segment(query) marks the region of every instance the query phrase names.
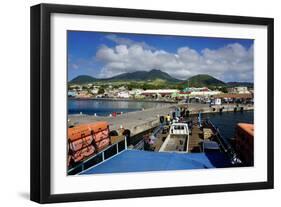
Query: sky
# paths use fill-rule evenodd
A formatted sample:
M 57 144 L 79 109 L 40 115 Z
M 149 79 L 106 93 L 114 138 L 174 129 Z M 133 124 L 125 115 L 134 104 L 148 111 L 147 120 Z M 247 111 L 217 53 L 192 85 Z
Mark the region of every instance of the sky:
M 160 35 L 115 33 L 78 31 L 68 31 L 67 35 L 68 47 L 68 80 L 71 80 L 79 75 L 89 75 L 98 78 L 107 78 L 124 73 L 138 71 L 149 71 L 153 69 L 158 69 L 166 72 L 173 77 L 184 80 L 194 75 L 201 74 L 209 74 L 225 82 L 240 81 L 253 82 L 253 56 L 254 40 L 246 39 L 220 38 L 200 37 L 180 36 Z

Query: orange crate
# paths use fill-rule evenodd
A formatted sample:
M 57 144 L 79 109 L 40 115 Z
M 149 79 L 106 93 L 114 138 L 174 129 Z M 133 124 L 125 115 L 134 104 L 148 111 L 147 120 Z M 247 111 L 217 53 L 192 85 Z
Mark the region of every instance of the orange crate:
M 90 145 L 90 143 L 91 145 L 93 141 L 93 137 L 91 135 L 83 138 L 81 138 L 76 140 L 69 143 L 69 149 L 75 152 L 76 151 L 77 151 L 85 147 Z
M 87 125 L 79 125 L 77 126 L 76 126 L 72 128 L 68 128 L 68 138 L 70 141 L 74 141 L 81 138 L 91 135 L 91 128 Z
M 91 155 L 93 155 L 95 151 L 95 147 L 93 145 L 89 145 L 91 146 L 88 146 L 76 152 L 72 155 L 72 157 L 74 161 L 75 162 L 79 162 L 88 157 Z

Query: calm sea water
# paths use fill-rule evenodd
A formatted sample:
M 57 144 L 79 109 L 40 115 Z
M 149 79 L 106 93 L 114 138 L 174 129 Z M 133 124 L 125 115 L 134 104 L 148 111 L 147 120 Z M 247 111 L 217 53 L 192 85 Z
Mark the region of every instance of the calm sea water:
M 79 100 L 69 99 L 68 102 L 68 114 L 78 114 L 81 112 L 84 114 L 90 115 L 94 115 L 95 113 L 100 116 L 108 116 L 110 113 L 115 112 L 121 112 L 126 113 L 124 112 L 138 111 L 143 109 L 152 108 L 163 107 L 161 106 L 169 105 L 169 103 L 150 102 L 138 101 L 139 102 L 131 101 L 125 101 L 120 100 L 116 101 L 104 100 Z
M 241 122 L 248 123 L 254 123 L 254 112 L 252 111 L 246 111 L 242 112 L 235 112 L 237 113 L 231 112 L 209 114 L 204 114 L 203 117 L 208 117 L 213 123 L 215 125 L 219 128 L 220 131 L 222 136 L 227 139 L 233 138 L 235 133 L 235 126 L 238 125 L 236 124 Z

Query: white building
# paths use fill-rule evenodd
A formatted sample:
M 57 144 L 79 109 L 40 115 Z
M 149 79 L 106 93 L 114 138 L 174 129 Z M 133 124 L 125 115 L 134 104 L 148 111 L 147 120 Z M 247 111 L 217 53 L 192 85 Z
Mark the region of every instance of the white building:
M 174 93 L 178 93 L 180 91 L 176 89 L 156 89 L 154 90 L 146 90 L 141 93 L 141 95 L 148 96 L 160 96 L 164 97 L 166 96 L 170 96 Z
M 228 88 L 228 92 L 230 93 L 241 94 L 249 94 L 250 93 L 248 89 L 249 88 L 242 86 L 244 87 L 240 86 L 238 87 Z
M 192 96 L 210 96 L 217 95 L 223 92 L 219 91 L 193 91 L 189 94 Z
M 120 98 L 129 98 L 130 96 L 129 92 L 125 91 L 120 91 L 122 92 L 118 92 L 117 97 Z
M 95 88 L 91 90 L 91 93 L 96 94 L 98 94 L 99 89 L 97 88 Z
M 75 97 L 77 95 L 76 91 L 68 91 L 68 96 L 71 97 Z
M 221 99 L 219 98 L 217 98 L 214 100 L 214 104 L 217 105 L 221 105 L 222 103 Z
M 122 91 L 127 89 L 126 88 L 125 86 L 120 86 L 122 87 L 117 88 Z
M 129 94 L 133 96 L 138 96 L 142 94 L 143 91 L 144 93 L 144 90 L 142 89 L 131 89 L 133 90 L 129 91 Z

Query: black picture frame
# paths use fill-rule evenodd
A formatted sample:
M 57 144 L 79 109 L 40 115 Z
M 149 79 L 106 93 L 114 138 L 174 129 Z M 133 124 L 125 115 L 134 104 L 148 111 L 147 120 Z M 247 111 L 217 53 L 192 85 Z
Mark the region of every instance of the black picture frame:
M 274 185 L 274 149 L 273 145 L 274 123 L 274 102 L 274 77 L 273 65 L 274 59 L 273 49 L 274 39 L 274 19 L 268 18 L 205 14 L 144 10 L 81 6 L 46 4 L 40 4 L 31 7 L 31 34 L 30 38 L 31 46 L 31 145 L 30 160 L 31 164 L 30 185 L 30 199 L 35 202 L 42 203 L 81 201 L 111 199 L 157 196 L 203 193 L 263 189 L 271 189 Z M 92 192 L 68 194 L 51 194 L 50 173 L 51 166 L 50 159 L 50 149 L 51 145 L 50 141 L 51 101 L 50 81 L 51 77 L 50 70 L 50 34 L 51 30 L 50 23 L 50 15 L 54 13 L 77 14 L 122 17 L 147 18 L 155 19 L 188 21 L 214 23 L 226 23 L 256 25 L 263 25 L 267 27 L 267 41 L 268 45 L 267 52 L 267 60 L 268 58 L 267 71 L 268 76 L 267 83 L 267 102 L 268 106 L 267 111 L 268 115 L 267 120 L 267 181 L 263 182 L 255 182 L 232 184 L 206 185 L 202 186 L 160 188 L 148 189 L 129 190 L 98 192 Z

